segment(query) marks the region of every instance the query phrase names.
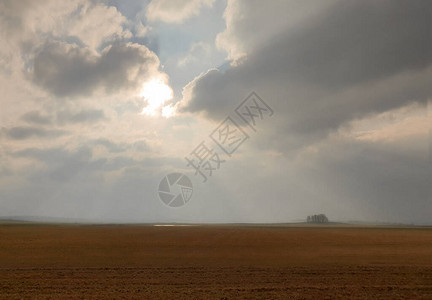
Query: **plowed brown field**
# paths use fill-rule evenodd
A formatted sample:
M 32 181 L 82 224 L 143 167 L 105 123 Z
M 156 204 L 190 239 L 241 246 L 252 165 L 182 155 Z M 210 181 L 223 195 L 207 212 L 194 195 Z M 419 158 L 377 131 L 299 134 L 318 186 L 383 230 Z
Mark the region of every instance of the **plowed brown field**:
M 402 228 L 314 226 L 261 227 L 257 226 L 202 226 L 180 227 L 120 226 L 1 225 L 0 230 L 0 297 L 6 299 L 250 299 L 432 299 L 432 229 L 415 227 Z

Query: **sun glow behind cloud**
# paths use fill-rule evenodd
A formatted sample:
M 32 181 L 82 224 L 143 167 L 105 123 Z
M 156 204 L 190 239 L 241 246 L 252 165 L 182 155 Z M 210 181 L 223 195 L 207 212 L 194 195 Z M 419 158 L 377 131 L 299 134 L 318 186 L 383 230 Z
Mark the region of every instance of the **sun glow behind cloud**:
M 161 115 L 166 118 L 169 118 L 175 115 L 176 114 L 177 106 L 177 105 L 170 104 L 163 107 L 162 106 L 162 111 Z
M 143 88 L 140 94 L 145 100 L 147 104 L 140 114 L 152 116 L 156 116 L 162 108 L 162 114 L 164 117 L 168 117 L 172 116 L 174 112 L 172 108 L 175 108 L 172 106 L 164 106 L 165 102 L 171 100 L 173 97 L 173 91 L 170 86 L 165 83 L 159 79 L 154 79 L 144 84 Z

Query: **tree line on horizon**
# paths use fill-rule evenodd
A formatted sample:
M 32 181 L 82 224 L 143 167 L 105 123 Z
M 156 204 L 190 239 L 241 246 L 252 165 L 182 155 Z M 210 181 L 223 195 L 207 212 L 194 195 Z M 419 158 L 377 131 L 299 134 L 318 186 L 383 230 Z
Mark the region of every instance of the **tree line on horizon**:
M 320 214 L 316 215 L 313 215 L 307 216 L 307 223 L 328 223 L 329 221 L 326 215 L 324 214 Z

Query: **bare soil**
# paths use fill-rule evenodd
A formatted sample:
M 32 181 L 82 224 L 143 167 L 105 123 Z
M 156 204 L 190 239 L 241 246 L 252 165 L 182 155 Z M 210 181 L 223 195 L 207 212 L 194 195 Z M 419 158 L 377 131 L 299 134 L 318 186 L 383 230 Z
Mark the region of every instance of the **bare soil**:
M 22 225 L 0 225 L 0 298 L 5 299 L 220 299 L 432 299 L 432 228 L 410 227 L 403 228 L 320 226 L 207 226 L 173 227 L 134 226 Z

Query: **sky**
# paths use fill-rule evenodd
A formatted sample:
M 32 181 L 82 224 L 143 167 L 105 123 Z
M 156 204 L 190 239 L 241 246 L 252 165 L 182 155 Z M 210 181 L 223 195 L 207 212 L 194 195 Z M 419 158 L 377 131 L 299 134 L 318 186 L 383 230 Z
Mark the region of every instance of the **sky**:
M 431 1 L 271 0 L 70 0 L 0 0 L 0 218 L 29 216 L 109 222 L 290 222 L 304 220 L 308 215 L 324 213 L 333 221 L 389 222 L 423 224 L 432 223 L 432 136 L 431 132 L 432 66 Z M 170 181 L 170 194 L 183 196 L 182 205 L 175 206 L 161 200 L 161 180 L 172 173 L 184 174 L 194 185 L 186 198 L 178 182 Z

